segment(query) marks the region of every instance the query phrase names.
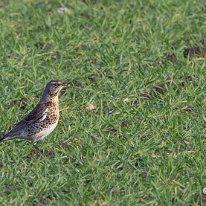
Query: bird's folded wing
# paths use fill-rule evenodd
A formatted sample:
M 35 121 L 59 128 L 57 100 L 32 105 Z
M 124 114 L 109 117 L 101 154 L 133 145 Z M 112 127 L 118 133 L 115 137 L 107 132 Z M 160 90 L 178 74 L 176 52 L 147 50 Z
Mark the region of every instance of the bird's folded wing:
M 40 122 L 44 120 L 46 118 L 48 110 L 48 108 L 46 104 L 37 104 L 37 106 L 22 120 L 15 125 L 15 128 L 23 126 L 30 124 L 32 124 L 36 122 Z

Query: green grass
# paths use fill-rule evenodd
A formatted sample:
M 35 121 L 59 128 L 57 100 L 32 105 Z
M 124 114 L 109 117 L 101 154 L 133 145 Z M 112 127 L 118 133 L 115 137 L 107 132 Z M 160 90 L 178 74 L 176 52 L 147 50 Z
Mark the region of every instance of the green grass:
M 26 115 L 36 104 L 46 83 L 53 78 L 70 82 L 72 86 L 60 96 L 61 117 L 57 129 L 38 145 L 44 151 L 44 155 L 39 157 L 34 154 L 32 145 L 27 142 L 17 140 L 0 143 L 0 205 L 102 205 L 198 205 L 206 200 L 201 190 L 206 186 L 206 85 L 206 60 L 195 58 L 191 60 L 183 58 L 183 52 L 186 47 L 203 46 L 206 35 L 206 5 L 204 0 L 187 1 L 171 0 L 139 0 L 100 0 L 83 2 L 79 0 L 63 1 L 43 1 L 38 0 L 8 1 L 0 1 L 0 94 L 0 130 L 2 135 L 16 122 Z M 167 60 L 167 54 L 176 54 L 177 62 L 173 64 Z M 87 111 L 86 106 L 89 102 L 96 107 L 96 111 Z M 153 90 L 158 85 L 165 88 L 161 95 Z M 57 11 L 62 7 L 68 8 L 64 14 Z M 142 96 L 148 96 L 147 100 Z

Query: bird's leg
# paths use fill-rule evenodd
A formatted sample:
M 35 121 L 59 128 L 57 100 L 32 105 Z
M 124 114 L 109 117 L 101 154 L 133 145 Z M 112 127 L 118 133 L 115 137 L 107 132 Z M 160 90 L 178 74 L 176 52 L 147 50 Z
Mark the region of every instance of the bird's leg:
M 38 148 L 37 143 L 33 143 L 33 145 L 36 151 L 40 154 L 42 154 L 42 151 Z

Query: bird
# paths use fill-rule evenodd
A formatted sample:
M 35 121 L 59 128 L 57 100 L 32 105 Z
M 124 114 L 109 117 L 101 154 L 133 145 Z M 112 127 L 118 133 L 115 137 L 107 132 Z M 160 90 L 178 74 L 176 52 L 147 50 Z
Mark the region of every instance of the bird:
M 16 124 L 15 124 L 13 129 L 12 129 L 1 138 L 0 137 L 0 142 L 7 141 L 5 140 L 20 139 L 29 140 L 38 151 L 40 151 L 36 144 L 39 140 L 42 140 L 47 136 L 54 130 L 58 123 L 60 115 L 59 114 L 59 94 L 61 90 L 67 88 L 68 84 L 63 82 L 59 80 L 52 80 L 47 83 L 47 84 L 38 103 L 30 113 L 24 118 Z

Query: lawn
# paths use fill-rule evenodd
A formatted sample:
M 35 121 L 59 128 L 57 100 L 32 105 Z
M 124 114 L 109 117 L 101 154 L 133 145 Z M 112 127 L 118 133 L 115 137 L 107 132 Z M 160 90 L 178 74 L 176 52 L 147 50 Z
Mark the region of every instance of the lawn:
M 89 205 L 93 206 L 120 205 L 126 206 L 135 205 L 206 205 L 206 196 L 202 193 L 206 185 L 206 52 L 205 46 L 206 28 L 206 0 L 190 0 L 186 1 L 172 0 L 69 0 L 21 0 L 14 1 L 0 0 L 0 93 L 0 131 L 2 135 L 29 112 L 37 104 L 46 83 L 52 79 L 59 79 L 70 83 L 69 88 L 60 95 L 61 118 L 56 130 L 38 145 L 43 151 L 43 155 L 38 155 L 29 142 L 17 140 L 0 143 L 0 205 L 26 206 L 35 205 Z M 186 48 L 195 47 L 189 56 L 183 54 Z

